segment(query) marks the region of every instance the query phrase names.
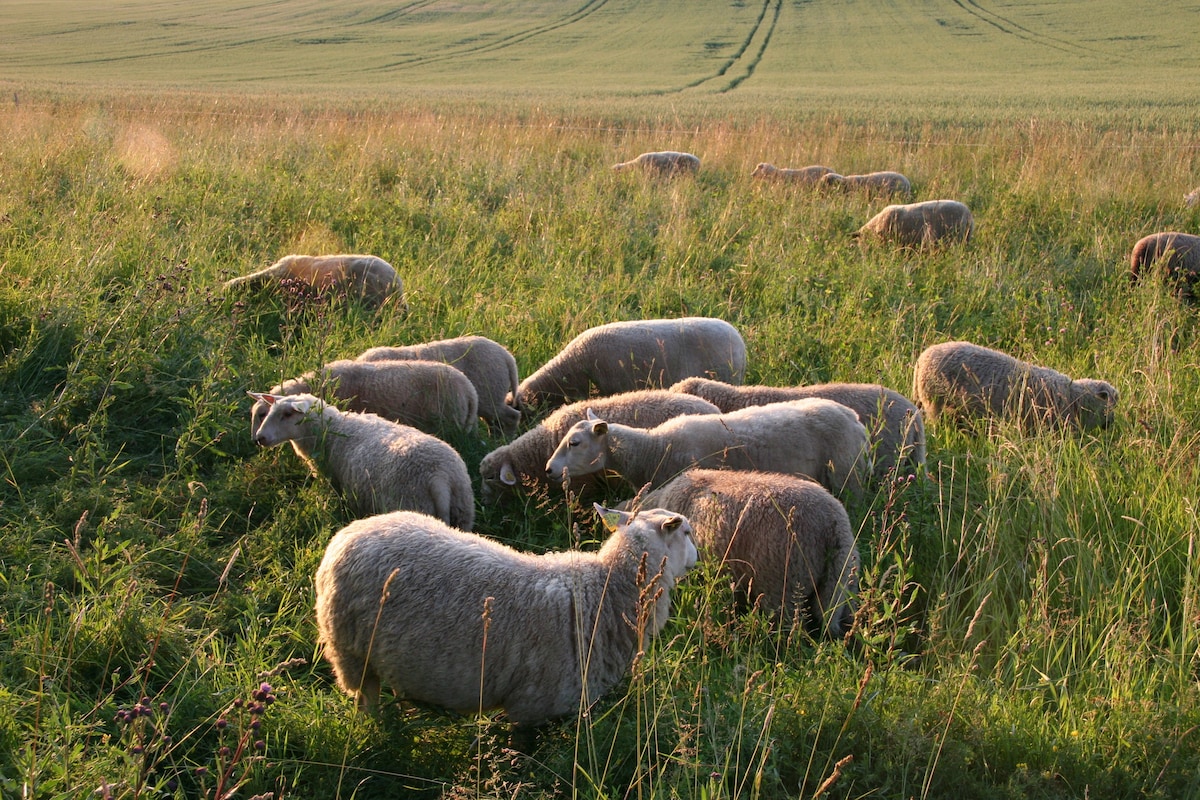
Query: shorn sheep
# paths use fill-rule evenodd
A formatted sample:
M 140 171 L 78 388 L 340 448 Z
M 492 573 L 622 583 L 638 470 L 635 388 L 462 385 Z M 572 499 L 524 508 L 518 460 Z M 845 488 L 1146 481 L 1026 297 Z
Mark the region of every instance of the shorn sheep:
M 402 509 L 429 514 L 463 530 L 470 530 L 474 521 L 474 500 L 469 474 L 461 456 L 445 442 L 407 426 L 396 424 L 373 414 L 345 413 L 309 394 L 282 396 L 249 392 L 251 397 L 268 405 L 270 409 L 254 433 L 254 442 L 263 447 L 273 447 L 290 440 L 294 449 L 315 474 L 325 474 L 346 497 L 357 515 L 377 514 Z
M 646 430 L 606 422 L 592 415 L 572 427 L 546 464 L 546 473 L 551 481 L 613 471 L 635 487 L 662 485 L 684 471 L 694 467 L 777 472 L 813 478 L 835 494 L 845 493 L 858 498 L 869 471 L 867 431 L 853 410 L 835 402 L 817 397 L 748 408 L 727 414 L 682 416 Z
M 683 514 L 657 509 L 632 514 L 596 508 L 617 526 L 598 552 L 571 551 L 538 555 L 519 552 L 487 538 L 461 532 L 419 513 L 399 512 L 357 520 L 334 534 L 316 574 L 316 615 L 320 641 L 342 688 L 367 710 L 377 708 L 383 683 L 401 698 L 468 714 L 502 707 L 513 724 L 532 725 L 588 707 L 622 680 L 636 654 L 668 621 L 672 587 L 698 559 L 691 526 Z
M 521 408 L 539 407 L 543 410 L 597 395 L 604 396 L 647 388 L 663 388 L 687 377 L 704 376 L 735 383 L 743 382 L 746 365 L 746 345 L 736 328 L 723 320 L 703 317 L 615 322 L 587 329 L 572 340 L 555 356 L 521 383 L 519 389 Z
M 404 360 L 418 360 L 443 362 L 461 371 L 474 385 L 478 398 L 478 409 L 480 416 L 510 436 L 516 433 L 522 413 L 507 402 L 506 397 L 518 397 L 519 378 L 517 364 L 511 352 L 497 342 L 482 336 L 463 336 L 451 339 L 398 347 L 374 347 L 357 356 L 359 361 Z
M 1130 257 L 1130 279 L 1135 282 L 1144 274 L 1153 270 L 1156 265 L 1161 265 L 1162 279 L 1183 299 L 1193 299 L 1200 280 L 1200 236 L 1178 232 L 1159 232 L 1144 237 L 1135 244 Z
M 821 186 L 828 188 L 836 188 L 844 190 L 857 190 L 873 195 L 901 195 L 908 198 L 912 193 L 911 181 L 903 174 L 893 171 L 879 171 L 863 174 L 841 175 L 833 172 L 822 177 Z
M 394 268 L 384 260 L 375 256 L 354 254 L 333 255 L 288 255 L 266 268 L 254 273 L 225 282 L 225 289 L 264 287 L 291 281 L 321 296 L 342 292 L 348 296 L 377 306 L 394 296 L 400 306 L 404 307 L 402 282 Z
M 430 361 L 391 361 L 365 362 L 343 359 L 326 364 L 321 369 L 284 382 L 272 388 L 268 394 L 275 395 L 317 394 L 327 399 L 343 400 L 350 411 L 374 413 L 387 419 L 434 434 L 450 431 L 470 431 L 478 425 L 478 402 L 475 388 L 465 375 L 447 364 Z M 265 402 L 258 402 L 252 410 L 252 435 L 270 408 Z
M 1070 424 L 1082 429 L 1108 426 L 1119 398 L 1117 390 L 1106 381 L 1091 379 L 1074 380 L 1052 369 L 1033 365 L 1000 351 L 963 341 L 952 341 L 931 346 L 920 354 L 915 367 L 913 395 L 918 405 L 932 421 L 947 413 L 965 424 L 976 418 L 1005 418 L 1018 420 L 1027 428 L 1045 424 Z
M 944 243 L 969 241 L 974 229 L 973 217 L 968 207 L 963 203 L 952 200 L 931 200 L 922 202 L 887 206 L 861 227 L 855 234 L 860 239 L 876 239 L 911 248 L 931 247 Z
M 846 405 L 857 413 L 871 437 L 871 451 L 874 475 L 881 478 L 900 465 L 915 471 L 926 463 L 926 441 L 922 415 L 912 401 L 895 391 L 876 384 L 854 383 L 835 383 L 793 387 L 735 386 L 703 378 L 689 378 L 672 386 L 670 391 L 683 392 L 704 398 L 726 413 L 753 406 L 812 397 L 820 397 Z
M 696 396 L 656 389 L 630 392 L 578 402 L 557 409 L 551 415 L 510 443 L 497 447 L 481 460 L 479 468 L 481 479 L 481 502 L 486 506 L 495 503 L 503 493 L 513 491 L 523 484 L 538 483 L 549 486 L 545 473 L 545 464 L 572 425 L 584 419 L 589 408 L 605 420 L 640 428 L 654 427 L 672 418 L 688 414 L 717 414 L 720 410 L 711 403 Z
M 643 506 L 668 508 L 686 516 L 691 522 L 703 560 L 715 560 L 734 582 L 737 595 L 786 624 L 805 617 L 834 639 L 848 632 L 854 615 L 849 601 L 857 591 L 859 557 L 850 521 L 843 504 L 817 483 L 793 476 L 763 472 L 693 469 L 636 500 Z
M 764 162 L 758 164 L 751 173 L 751 177 L 758 179 L 790 182 L 817 186 L 826 175 L 834 174 L 834 170 L 826 166 L 820 165 L 812 165 L 799 168 L 780 168 L 768 163 Z
M 700 166 L 700 158 L 690 153 L 674 151 L 644 152 L 632 160 L 614 164 L 612 170 L 621 171 L 636 169 L 646 172 L 666 176 L 685 174 L 692 174 L 698 171 Z

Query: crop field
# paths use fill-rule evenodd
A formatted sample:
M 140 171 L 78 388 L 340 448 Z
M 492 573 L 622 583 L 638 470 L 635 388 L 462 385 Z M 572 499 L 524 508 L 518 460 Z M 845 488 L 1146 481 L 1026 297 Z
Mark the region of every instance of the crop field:
M 0 798 L 223 798 L 1200 798 L 1200 311 L 1155 280 L 1129 283 L 1129 249 L 1148 232 L 1200 230 L 1200 211 L 1182 200 L 1200 181 L 1200 87 L 1189 65 L 1200 17 L 1184 4 L 919 2 L 313 2 L 0 3 L 0 668 Z M 917 354 L 934 343 L 966 338 L 1120 390 L 1115 420 L 1104 430 L 1026 429 L 1002 420 L 967 428 L 930 421 L 926 470 L 892 476 L 847 505 L 862 561 L 855 627 L 845 641 L 814 638 L 739 609 L 718 565 L 702 561 L 673 592 L 671 621 L 636 657 L 627 678 L 590 708 L 525 736 L 493 712 L 462 716 L 385 697 L 379 714 L 361 714 L 339 689 L 316 641 L 313 576 L 331 535 L 355 517 L 327 476 L 313 475 L 289 447 L 258 449 L 250 439 L 247 394 L 368 348 L 479 333 L 507 346 L 527 376 L 583 329 L 612 320 L 716 316 L 739 328 L 749 348 L 748 383 L 878 382 L 910 395 Z M 755 163 L 826 164 L 844 173 L 894 169 L 912 178 L 916 200 L 956 198 L 973 209 L 977 231 L 969 243 L 915 251 L 858 241 L 851 235 L 887 200 L 751 179 Z M 397 267 L 408 309 L 279 292 L 225 292 L 222 283 L 291 253 L 372 252 Z M 593 549 L 604 534 L 588 503 L 544 488 L 477 506 L 475 531 L 523 550 Z M 657 148 L 695 152 L 703 161 L 696 175 L 670 179 L 610 170 L 613 163 Z M 485 427 L 451 436 L 479 490 L 478 462 L 506 437 Z

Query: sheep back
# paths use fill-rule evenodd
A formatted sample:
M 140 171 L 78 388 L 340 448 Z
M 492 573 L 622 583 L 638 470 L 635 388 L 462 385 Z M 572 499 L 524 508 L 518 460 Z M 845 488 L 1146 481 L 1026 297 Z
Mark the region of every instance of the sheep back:
M 1194 299 L 1196 286 L 1200 283 L 1200 236 L 1177 232 L 1159 232 L 1144 237 L 1136 242 L 1130 256 L 1130 280 L 1136 283 L 1143 274 L 1151 270 L 1156 264 L 1160 264 L 1162 280 L 1183 299 Z
M 332 255 L 287 255 L 263 270 L 227 281 L 224 288 L 231 289 L 240 287 L 255 288 L 291 281 L 303 286 L 322 297 L 339 291 L 376 306 L 393 297 L 403 306 L 403 284 L 396 271 L 389 263 L 375 256 L 354 254 Z
M 968 242 L 974 230 L 973 216 L 965 204 L 952 200 L 931 200 L 916 203 L 889 205 L 864 224 L 855 234 L 861 238 L 873 238 L 911 248 L 930 247 L 947 242 Z
M 700 158 L 690 153 L 674 151 L 656 151 L 643 153 L 631 160 L 614 164 L 612 169 L 616 171 L 623 171 L 633 169 L 639 169 L 645 172 L 666 176 L 696 173 L 700 168 Z
M 764 162 L 758 164 L 751 173 L 751 177 L 759 179 L 783 181 L 801 184 L 818 185 L 827 175 L 836 174 L 833 169 L 822 165 L 811 165 L 799 168 L 779 168 L 769 163 Z
M 823 176 L 821 183 L 823 187 L 839 188 L 844 190 L 857 189 L 871 195 L 899 195 L 910 196 L 912 192 L 911 183 L 907 177 L 900 173 L 892 171 L 878 171 L 864 174 L 839 175 L 835 173 Z

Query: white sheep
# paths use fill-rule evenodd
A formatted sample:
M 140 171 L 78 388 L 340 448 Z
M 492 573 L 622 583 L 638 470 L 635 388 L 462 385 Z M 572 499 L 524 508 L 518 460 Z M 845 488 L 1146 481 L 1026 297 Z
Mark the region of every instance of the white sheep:
M 847 633 L 853 618 L 850 600 L 856 592 L 859 560 L 854 534 L 844 505 L 819 484 L 794 476 L 766 472 L 694 469 L 686 471 L 663 486 L 635 499 L 640 506 L 668 508 L 689 517 L 703 560 L 715 560 L 734 581 L 737 595 L 786 624 L 805 616 L 834 639 Z
M 1042 424 L 1071 424 L 1083 429 L 1108 426 L 1119 396 L 1116 388 L 1104 381 L 1092 379 L 1075 380 L 1052 369 L 1033 365 L 1000 351 L 963 341 L 953 341 L 930 346 L 919 355 L 915 368 L 913 394 L 918 405 L 932 421 L 947 413 L 963 422 L 980 417 L 1019 419 L 1027 428 Z
M 671 391 L 688 393 L 705 399 L 726 413 L 748 407 L 809 397 L 820 397 L 838 402 L 854 410 L 864 424 L 871 438 L 871 448 L 875 475 L 881 478 L 901 464 L 916 472 L 926 461 L 926 438 L 921 414 L 912 401 L 895 391 L 876 384 L 856 383 L 835 383 L 788 387 L 754 386 L 736 386 L 703 378 L 689 378 L 672 386 Z
M 570 429 L 546 464 L 549 479 L 571 478 L 612 471 L 636 487 L 662 485 L 685 470 L 696 467 L 768 471 L 804 476 L 817 481 L 835 493 L 858 497 L 870 469 L 867 431 L 853 410 L 835 402 L 817 397 L 743 409 L 726 414 L 682 416 L 645 430 L 607 422 L 592 415 Z
M 474 430 L 478 420 L 478 401 L 475 388 L 463 373 L 444 363 L 432 361 L 380 361 L 366 362 L 344 359 L 328 363 L 318 370 L 284 382 L 272 388 L 268 394 L 279 395 L 316 394 L 330 400 L 343 400 L 348 411 L 373 413 L 392 421 L 411 426 L 432 434 Z M 270 407 L 261 401 L 252 408 L 251 432 L 252 436 Z
M 1137 241 L 1131 253 L 1130 262 L 1130 279 L 1136 283 L 1144 273 L 1151 271 L 1156 264 L 1161 264 L 1161 273 L 1163 281 L 1184 299 L 1191 299 L 1200 283 L 1200 236 L 1179 232 L 1169 231 L 1150 234 Z
M 630 392 L 573 403 L 555 410 L 551 415 L 510 443 L 495 448 L 481 460 L 479 468 L 481 479 L 481 502 L 486 506 L 495 503 L 502 494 L 513 490 L 525 483 L 549 484 L 545 475 L 545 464 L 572 425 L 584 419 L 589 408 L 601 417 L 609 421 L 641 428 L 654 427 L 669 419 L 686 414 L 717 414 L 720 410 L 711 403 L 693 395 L 676 393 L 661 389 Z M 578 490 L 585 484 L 581 479 L 574 488 Z
M 334 534 L 316 574 L 316 614 L 320 640 L 341 689 L 356 697 L 360 708 L 375 709 L 384 683 L 403 699 L 433 704 L 467 714 L 503 707 L 513 724 L 535 724 L 589 707 L 623 678 L 633 658 L 669 619 L 671 588 L 698 559 L 690 525 L 683 515 L 659 509 L 631 514 L 596 508 L 617 522 L 616 528 L 598 552 L 571 551 L 536 555 L 519 552 L 492 540 L 461 532 L 421 514 L 399 512 L 357 520 Z
M 383 346 L 371 348 L 358 356 L 358 361 L 405 360 L 418 360 L 443 362 L 462 372 L 473 384 L 477 393 L 479 414 L 490 423 L 494 423 L 507 435 L 515 435 L 521 418 L 521 411 L 507 402 L 506 397 L 518 397 L 519 378 L 517 364 L 511 352 L 497 342 L 482 336 L 463 336 L 451 339 L 398 347 Z
M 615 164 L 611 169 L 618 171 L 636 169 L 661 175 L 689 174 L 697 172 L 700 166 L 700 158 L 690 153 L 673 151 L 644 152 L 632 160 Z
M 361 515 L 404 509 L 427 513 L 463 530 L 470 530 L 474 521 L 474 500 L 469 474 L 463 460 L 454 449 L 441 440 L 408 426 L 399 425 L 369 413 L 343 412 L 309 394 L 286 396 L 249 392 L 251 397 L 270 406 L 254 434 L 255 443 L 268 448 L 288 441 L 315 474 L 325 474 L 348 499 L 355 513 Z
M 402 282 L 394 268 L 384 260 L 375 256 L 354 254 L 318 255 L 287 255 L 263 270 L 227 281 L 224 286 L 227 290 L 242 287 L 252 288 L 292 281 L 320 295 L 343 292 L 352 297 L 377 305 L 394 296 L 400 306 L 404 308 Z
M 799 168 L 779 168 L 769 163 L 764 162 L 758 164 L 751 173 L 751 178 L 785 181 L 814 186 L 820 184 L 825 175 L 836 174 L 830 167 L 820 165 L 811 165 Z
M 847 190 L 856 189 L 871 195 L 898 195 L 909 196 L 913 193 L 911 183 L 907 177 L 900 173 L 892 171 L 879 171 L 863 174 L 840 175 L 836 173 L 831 173 L 822 177 L 821 186 Z
M 662 388 L 690 376 L 706 376 L 734 383 L 742 383 L 746 365 L 746 346 L 737 329 L 723 320 L 705 317 L 615 322 L 587 329 L 573 339 L 555 356 L 521 383 L 519 389 L 520 407 L 553 408 L 568 402 L 648 388 Z
M 873 217 L 856 232 L 856 236 L 863 239 L 874 238 L 907 247 L 932 247 L 945 242 L 968 242 L 973 232 L 974 226 L 972 214 L 965 204 L 952 200 L 931 200 L 911 204 L 889 205 Z

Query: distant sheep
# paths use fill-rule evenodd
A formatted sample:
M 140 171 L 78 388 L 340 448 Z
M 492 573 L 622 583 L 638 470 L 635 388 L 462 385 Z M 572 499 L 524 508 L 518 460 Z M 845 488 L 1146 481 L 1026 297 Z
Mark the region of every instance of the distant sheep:
M 389 420 L 414 427 L 427 433 L 437 434 L 475 430 L 478 423 L 478 401 L 475 388 L 463 373 L 444 363 L 432 361 L 380 361 L 366 362 L 345 359 L 327 363 L 321 369 L 284 382 L 272 388 L 268 394 L 276 395 L 319 394 L 327 399 L 344 400 L 349 411 L 374 413 Z M 260 402 L 252 409 L 252 435 L 268 410 L 267 404 Z
M 911 183 L 907 177 L 900 173 L 892 171 L 880 171 L 863 174 L 841 175 L 833 172 L 822 177 L 821 186 L 829 188 L 839 188 L 845 190 L 858 190 L 873 195 L 898 195 L 909 196 L 913 193 Z
M 590 328 L 575 337 L 554 357 L 519 385 L 520 407 L 553 408 L 568 402 L 647 388 L 662 388 L 690 376 L 706 376 L 737 384 L 743 381 L 746 364 L 746 346 L 736 328 L 723 320 L 704 317 L 616 322 Z
M 462 372 L 472 383 L 477 393 L 479 414 L 491 424 L 495 424 L 507 435 L 515 435 L 521 418 L 520 410 L 507 403 L 506 396 L 517 397 L 519 384 L 517 364 L 511 352 L 497 342 L 482 336 L 464 336 L 451 339 L 398 347 L 374 347 L 357 356 L 359 361 L 414 360 L 443 362 Z
M 316 615 L 320 641 L 341 688 L 369 710 L 378 706 L 382 684 L 387 684 L 403 699 L 432 704 L 463 713 L 503 708 L 514 725 L 536 724 L 589 707 L 623 678 L 645 638 L 657 634 L 668 620 L 672 587 L 698 559 L 690 524 L 683 515 L 659 509 L 635 514 L 596 509 L 617 521 L 615 530 L 598 552 L 573 551 L 536 555 L 519 552 L 492 540 L 458 531 L 420 514 L 401 512 L 357 520 L 334 534 L 316 574 Z
M 263 393 L 249 393 L 253 399 L 267 403 L 269 410 L 253 434 L 256 444 L 269 448 L 290 440 L 294 449 L 315 474 L 325 474 L 347 498 L 356 514 L 365 515 L 404 509 L 429 514 L 463 530 L 470 530 L 474 521 L 474 499 L 467 467 L 458 453 L 445 442 L 407 426 L 396 424 L 373 414 L 345 413 L 309 394 L 280 396 Z
M 486 506 L 496 503 L 502 493 L 514 490 L 525 482 L 538 482 L 546 485 L 545 464 L 572 425 L 584 419 L 589 408 L 597 415 L 609 421 L 641 428 L 654 427 L 672 418 L 687 414 L 717 414 L 720 409 L 699 397 L 660 389 L 636 391 L 581 401 L 559 408 L 543 421 L 510 443 L 497 447 L 480 461 L 481 489 L 481 502 Z
M 972 214 L 965 204 L 953 200 L 933 200 L 903 205 L 889 205 L 872 218 L 856 232 L 856 236 L 863 239 L 873 238 L 907 247 L 931 247 L 946 242 L 968 242 L 973 232 L 974 226 Z
M 700 159 L 691 153 L 672 151 L 645 152 L 634 159 L 613 165 L 612 170 L 619 171 L 636 169 L 661 175 L 692 174 L 698 171 L 700 166 Z
M 735 386 L 702 378 L 689 378 L 672 386 L 670 391 L 683 392 L 704 398 L 726 413 L 748 407 L 809 397 L 820 397 L 843 404 L 856 412 L 870 434 L 874 475 L 884 477 L 899 464 L 907 464 L 907 468 L 915 470 L 924 465 L 926 457 L 926 439 L 921 413 L 909 399 L 895 391 L 876 384 L 850 383 L 836 383 L 789 387 L 751 386 Z
M 1108 382 L 1091 379 L 1074 380 L 1050 368 L 1032 365 L 1000 351 L 962 341 L 936 344 L 923 351 L 916 362 L 913 393 L 918 405 L 931 420 L 948 413 L 966 423 L 973 418 L 988 417 L 1017 419 L 1028 427 L 1040 424 L 1071 424 L 1082 429 L 1108 426 L 1118 399 L 1118 391 Z
M 769 163 L 764 162 L 758 164 L 751 173 L 751 177 L 760 179 L 784 181 L 817 186 L 825 176 L 835 173 L 833 169 L 822 165 L 812 165 L 800 168 L 779 168 Z
M 806 616 L 834 639 L 848 632 L 854 615 L 849 601 L 856 592 L 859 558 L 853 531 L 844 505 L 817 483 L 793 476 L 765 472 L 696 469 L 687 471 L 637 500 L 642 506 L 668 508 L 689 518 L 703 559 L 716 560 L 733 579 L 738 593 L 785 624 Z
M 1135 244 L 1130 257 L 1130 276 L 1132 281 L 1136 282 L 1157 263 L 1161 263 L 1163 280 L 1184 299 L 1193 299 L 1195 290 L 1200 283 L 1200 236 L 1177 232 L 1159 232 L 1144 237 Z
M 1200 203 L 1200 187 L 1199 187 L 1184 195 L 1184 202 L 1187 207 L 1193 207 Z
M 834 492 L 859 497 L 869 470 L 867 432 L 854 411 L 834 401 L 815 398 L 748 408 L 726 414 L 682 416 L 646 430 L 607 422 L 592 415 L 570 429 L 546 464 L 547 475 L 552 481 L 565 475 L 571 478 L 613 471 L 635 487 L 660 486 L 684 471 L 696 467 L 778 472 L 812 478 Z
M 253 288 L 278 284 L 290 280 L 322 296 L 342 291 L 348 296 L 376 305 L 381 304 L 390 297 L 395 297 L 400 306 L 404 307 L 402 282 L 394 268 L 384 260 L 370 255 L 287 255 L 263 270 L 227 281 L 224 286 L 228 290 L 240 287 Z

